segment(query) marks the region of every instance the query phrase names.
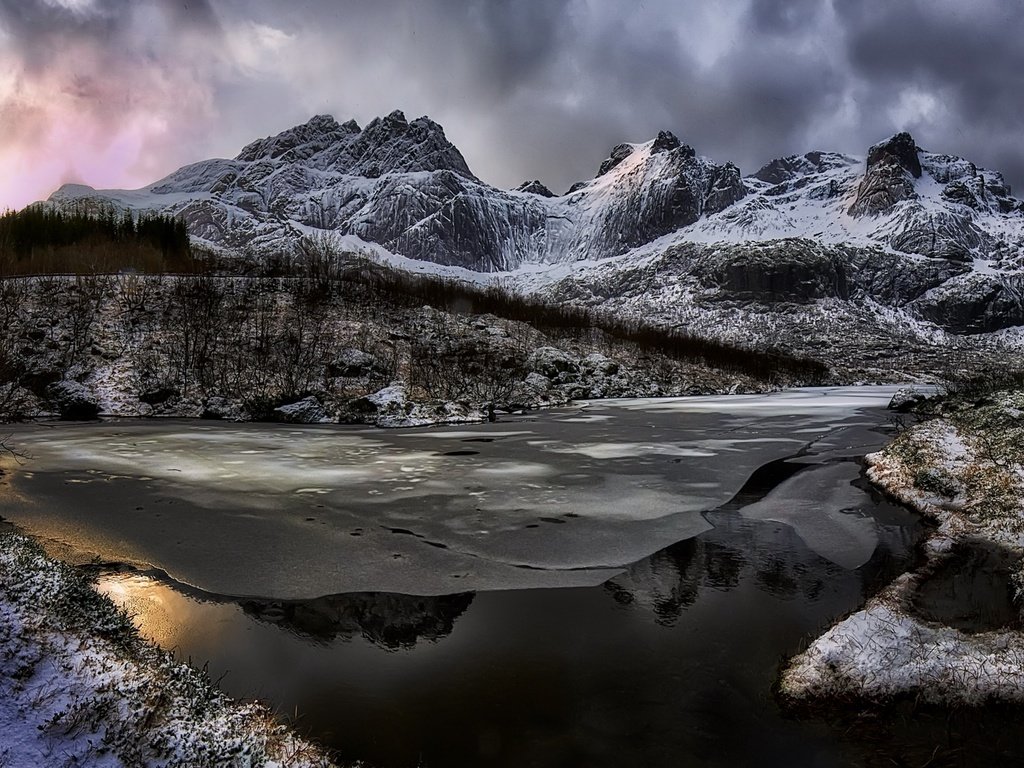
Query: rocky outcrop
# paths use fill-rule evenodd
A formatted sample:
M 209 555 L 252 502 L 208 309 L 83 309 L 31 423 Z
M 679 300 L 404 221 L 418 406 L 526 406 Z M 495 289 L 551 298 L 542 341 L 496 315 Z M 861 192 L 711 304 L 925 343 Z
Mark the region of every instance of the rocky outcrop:
M 624 160 L 635 150 L 635 146 L 627 143 L 623 143 L 614 147 L 611 152 L 609 157 L 602 162 L 597 173 L 598 178 L 606 174 L 621 163 Z
M 542 197 L 549 198 L 555 197 L 554 193 L 552 192 L 538 180 L 534 180 L 525 182 L 515 189 L 516 191 L 534 194 Z
M 990 332 L 1024 324 L 1024 276 L 966 273 L 939 285 L 914 302 L 913 307 L 923 317 L 955 333 L 966 334 Z
M 315 168 L 369 178 L 377 178 L 384 174 L 444 170 L 448 170 L 469 178 L 475 178 L 458 149 L 448 141 L 441 126 L 426 117 L 421 117 L 409 122 L 401 111 L 396 110 L 385 117 L 373 119 L 362 131 L 353 120 L 340 125 L 329 115 L 318 115 L 305 124 L 247 145 L 235 159 L 243 163 L 257 163 L 268 160 L 307 164 Z
M 83 384 L 70 380 L 63 380 L 50 385 L 47 389 L 47 396 L 59 414 L 62 420 L 81 421 L 93 420 L 99 416 L 100 410 L 99 402 L 95 393 Z
M 753 174 L 753 178 L 774 185 L 782 185 L 792 180 L 848 166 L 856 162 L 853 158 L 838 153 L 814 151 L 801 156 L 794 155 L 773 160 Z
M 320 401 L 314 396 L 309 396 L 296 402 L 279 406 L 273 410 L 273 414 L 279 421 L 298 424 L 316 424 L 332 421 L 328 417 Z
M 720 212 L 744 196 L 746 192 L 738 167 L 730 163 L 720 165 L 696 155 L 692 147 L 682 143 L 670 133 L 662 132 L 657 139 L 642 145 L 618 145 L 602 165 L 597 179 L 579 188 L 571 198 L 584 213 L 580 218 L 567 252 L 579 258 L 598 258 L 618 254 L 690 225 L 705 216 Z
M 849 299 L 851 289 L 845 263 L 833 254 L 808 241 L 786 241 L 778 246 L 736 249 L 723 254 L 699 277 L 706 286 L 715 288 L 727 299 L 741 301 L 755 301 L 770 304 L 784 302 L 804 303 L 827 297 Z
M 914 179 L 920 178 L 922 171 L 918 156 L 919 149 L 910 134 L 903 132 L 869 148 L 864 177 L 858 187 L 856 198 L 848 212 L 853 216 L 873 216 L 888 212 L 900 201 L 916 197 Z
M 337 419 L 342 423 L 357 423 L 370 424 L 386 428 L 399 428 L 443 424 L 479 423 L 488 419 L 489 415 L 484 409 L 466 403 L 446 401 L 433 401 L 421 402 L 410 399 L 406 386 L 402 383 L 397 382 L 374 393 L 353 399 L 342 407 Z
M 968 261 L 989 251 L 991 247 L 991 239 L 977 224 L 969 214 L 957 210 L 943 211 L 930 210 L 917 205 L 908 205 L 891 220 L 887 242 L 892 248 L 899 251 L 955 261 Z

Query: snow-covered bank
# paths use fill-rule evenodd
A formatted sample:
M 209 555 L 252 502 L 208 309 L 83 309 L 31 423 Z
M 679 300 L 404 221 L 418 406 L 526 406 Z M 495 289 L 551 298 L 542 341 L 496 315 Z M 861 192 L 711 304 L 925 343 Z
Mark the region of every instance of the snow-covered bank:
M 48 558 L 32 540 L 12 532 L 0 534 L 0 732 L 0 766 L 236 766 L 299 767 L 332 765 L 325 753 L 282 727 L 262 704 L 235 702 L 216 689 L 202 672 L 175 661 L 172 656 L 141 639 L 127 616 L 93 590 L 83 576 L 68 566 Z
M 883 450 L 867 457 L 869 480 L 936 523 L 923 547 L 924 561 L 919 568 L 900 577 L 858 611 L 834 626 L 791 661 L 781 676 L 780 691 L 790 701 L 867 700 L 879 702 L 907 695 L 934 703 L 975 705 L 991 701 L 1024 702 L 1024 642 L 1019 605 L 1024 579 L 1021 563 L 1024 552 L 1024 392 L 1000 392 L 976 402 L 945 405 L 937 418 L 910 428 Z M 944 602 L 936 609 L 935 594 L 941 594 Z

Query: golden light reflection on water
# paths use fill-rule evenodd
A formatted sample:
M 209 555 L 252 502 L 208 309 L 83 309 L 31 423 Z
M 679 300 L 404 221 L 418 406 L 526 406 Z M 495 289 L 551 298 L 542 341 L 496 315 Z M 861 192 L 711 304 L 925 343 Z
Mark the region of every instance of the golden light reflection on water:
M 211 603 L 198 602 L 149 577 L 136 574 L 113 574 L 100 577 L 96 584 L 97 591 L 111 599 L 115 604 L 127 611 L 142 635 L 166 650 L 176 649 L 183 639 L 182 634 L 188 626 L 194 629 L 201 626 L 204 633 L 216 634 L 224 616 L 223 606 Z

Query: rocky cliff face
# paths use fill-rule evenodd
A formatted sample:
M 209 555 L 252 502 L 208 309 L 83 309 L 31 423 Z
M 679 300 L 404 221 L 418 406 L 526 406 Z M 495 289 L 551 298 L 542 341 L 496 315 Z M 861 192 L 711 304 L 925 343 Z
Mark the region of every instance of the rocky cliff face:
M 899 133 L 887 141 L 874 145 L 869 149 L 864 176 L 857 188 L 856 197 L 848 212 L 853 216 L 876 215 L 890 212 L 899 201 L 917 198 L 914 180 L 921 177 L 922 171 L 918 156 L 919 150 L 909 133 Z
M 91 201 L 120 207 L 155 209 L 183 216 L 194 236 L 213 245 L 260 254 L 292 249 L 304 235 L 326 231 L 384 248 L 380 253 L 483 272 L 511 272 L 525 289 L 559 293 L 567 263 L 600 262 L 579 275 L 580 293 L 589 303 L 613 302 L 635 289 L 660 296 L 654 285 L 666 270 L 701 302 L 729 302 L 770 308 L 835 301 L 883 307 L 912 323 L 924 321 L 952 333 L 989 332 L 1024 324 L 1024 207 L 999 174 L 955 156 L 925 151 L 905 132 L 870 147 L 865 160 L 821 151 L 776 159 L 744 179 L 735 164 L 710 161 L 666 130 L 647 143 L 616 145 L 592 178 L 557 196 L 536 179 L 513 190 L 496 189 L 477 178 L 439 125 L 424 117 L 409 121 L 398 111 L 360 127 L 325 116 L 246 146 L 234 159 L 212 160 L 187 166 L 149 187 L 134 191 L 102 191 L 67 185 L 50 197 L 54 205 Z M 683 264 L 677 254 L 685 252 L 700 256 Z M 527 265 L 529 278 L 516 277 Z
M 424 116 L 410 122 L 397 111 L 362 128 L 352 121 L 340 125 L 331 116 L 320 116 L 278 135 L 250 143 L 232 160 L 212 160 L 185 167 L 146 189 L 130 192 L 93 190 L 87 187 L 65 186 L 50 198 L 58 204 L 89 199 L 127 207 L 160 209 L 184 216 L 193 235 L 216 245 L 260 251 L 285 250 L 309 230 L 328 230 L 378 244 L 409 258 L 489 272 L 515 269 L 526 263 L 549 263 L 614 256 L 726 208 L 746 193 L 737 167 L 729 163 L 720 166 L 700 156 L 667 131 L 645 144 L 620 144 L 602 165 L 597 179 L 577 185 L 573 194 L 557 197 L 536 180 L 513 191 L 499 190 L 478 180 L 440 126 Z

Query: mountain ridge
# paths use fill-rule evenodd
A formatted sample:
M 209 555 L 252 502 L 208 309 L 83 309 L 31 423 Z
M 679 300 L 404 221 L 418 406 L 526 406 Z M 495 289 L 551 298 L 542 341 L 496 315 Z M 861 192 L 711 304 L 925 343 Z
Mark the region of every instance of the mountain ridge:
M 176 214 L 185 220 L 192 235 L 213 246 L 259 255 L 292 251 L 304 236 L 327 232 L 421 264 L 425 270 L 457 267 L 486 276 L 532 274 L 521 286 L 539 291 L 563 278 L 564 267 L 574 266 L 584 279 L 593 263 L 639 275 L 638 266 L 653 257 L 679 271 L 681 265 L 664 254 L 692 247 L 704 250 L 694 262 L 710 270 L 707 274 L 678 273 L 707 302 L 712 281 L 717 301 L 752 302 L 773 308 L 788 297 L 799 304 L 827 297 L 862 303 L 869 300 L 954 333 L 986 333 L 1024 324 L 1024 206 L 999 174 L 957 156 L 925 151 L 904 131 L 870 147 L 864 159 L 819 150 L 773 160 L 746 177 L 735 164 L 710 160 L 666 130 L 647 142 L 616 144 L 591 178 L 557 195 L 535 179 L 514 190 L 497 189 L 476 177 L 440 125 L 425 117 L 409 121 L 399 110 L 361 126 L 320 114 L 304 124 L 246 145 L 234 159 L 215 159 L 190 165 L 141 190 L 95 190 L 80 186 L 63 186 L 48 201 L 57 206 L 87 202 Z M 819 244 L 829 252 L 828 259 L 808 258 L 800 239 Z M 710 267 L 715 253 L 727 252 L 734 265 Z M 873 278 L 859 279 L 869 264 Z M 806 286 L 838 286 L 822 292 Z

